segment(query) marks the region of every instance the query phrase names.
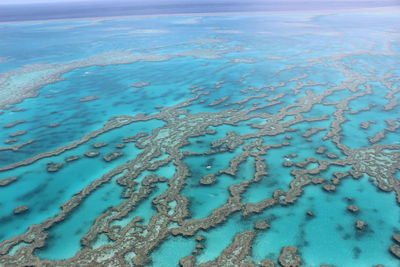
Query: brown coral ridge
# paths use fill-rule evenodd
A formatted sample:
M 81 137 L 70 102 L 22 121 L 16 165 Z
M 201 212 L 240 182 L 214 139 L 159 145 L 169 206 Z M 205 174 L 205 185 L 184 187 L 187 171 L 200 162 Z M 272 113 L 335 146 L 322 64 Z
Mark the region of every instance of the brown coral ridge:
M 103 160 L 107 162 L 113 161 L 114 160 L 118 158 L 123 156 L 124 155 L 123 152 L 119 151 L 115 151 L 111 152 L 103 157 Z
M 18 125 L 27 122 L 24 120 L 19 120 L 12 122 L 3 126 L 3 128 L 11 128 Z
M 389 103 L 388 104 L 384 106 L 384 110 L 386 111 L 394 109 L 397 105 L 398 107 L 398 98 L 392 96 L 400 92 L 400 88 L 398 88 L 398 89 L 389 93 L 387 99 L 389 99 Z
M 218 105 L 228 100 L 229 100 L 230 97 L 228 96 L 224 97 L 223 97 L 219 99 L 217 99 L 214 101 L 208 104 L 209 107 L 210 105 L 210 107 Z
M 108 145 L 108 143 L 104 142 L 97 142 L 99 143 L 94 143 L 93 146 L 93 148 L 100 148 L 104 147 Z
M 207 262 L 199 265 L 199 267 L 224 266 L 246 266 L 245 263 L 252 264 L 245 259 L 250 255 L 253 241 L 256 236 L 256 232 L 252 231 L 247 231 L 238 234 L 235 236 L 233 241 L 222 253 L 218 258 L 213 261 Z M 255 266 L 254 264 L 249 266 Z
M 316 216 L 315 215 L 313 211 L 309 210 L 306 212 L 307 216 L 312 217 Z
M 390 192 L 394 191 L 396 193 L 397 201 L 400 204 L 400 181 L 394 177 L 398 169 L 398 162 L 400 162 L 400 145 L 375 145 L 370 147 L 355 149 L 350 155 L 348 161 L 352 163 L 352 176 L 359 176 L 364 173 L 369 175 L 372 182 L 380 189 L 385 192 Z
M 324 154 L 327 150 L 327 148 L 323 146 L 321 146 L 317 148 L 316 151 L 317 154 Z
M 3 142 L 6 144 L 10 144 L 18 142 L 18 139 L 12 138 L 13 139 L 8 139 L 5 141 Z
M 27 131 L 23 130 L 24 131 L 20 131 L 13 133 L 12 133 L 8 136 L 12 137 L 15 137 L 23 135 L 27 133 Z
M 324 184 L 323 187 L 324 190 L 328 192 L 332 192 L 336 191 L 336 186 L 332 184 Z
M 49 124 L 48 127 L 50 128 L 54 128 L 60 126 L 60 123 L 51 123 L 53 124 Z
M 24 108 L 15 108 L 10 111 L 15 112 L 22 112 L 27 110 Z
M 29 209 L 29 207 L 25 206 L 19 206 L 15 208 L 13 212 L 14 212 L 15 215 L 19 215 L 19 214 L 27 212 Z
M 4 186 L 3 187 L 8 185 L 18 180 L 18 177 L 10 177 L 8 178 L 0 179 L 0 187 Z
M 270 228 L 270 226 L 268 222 L 266 221 L 260 221 L 256 222 L 256 223 L 254 227 L 257 230 L 265 230 L 269 228 Z
M 141 88 L 146 87 L 152 84 L 150 82 L 146 82 L 142 81 L 143 82 L 139 82 L 132 84 L 132 87 L 137 88 Z
M 122 149 L 126 147 L 126 145 L 124 144 L 117 144 L 115 147 L 118 149 Z
M 368 226 L 366 222 L 362 220 L 357 220 L 355 224 L 355 227 L 359 230 L 363 230 Z
M 10 150 L 15 152 L 19 150 L 25 146 L 26 146 L 35 142 L 37 140 L 32 140 L 34 139 L 30 140 L 29 140 L 23 143 L 12 146 L 4 147 L 0 147 L 0 151 L 3 151 Z M 2 171 L 2 168 L 0 168 L 0 171 Z M 14 142 L 14 139 L 10 139 L 13 140 Z M 16 138 L 15 141 L 17 141 Z M 6 168 L 5 166 L 4 168 Z
M 389 248 L 389 251 L 396 257 L 400 259 L 400 245 L 395 244 L 393 245 Z
M 399 124 L 396 120 L 392 120 L 388 119 L 389 120 L 385 120 L 385 121 L 387 125 L 382 131 L 380 131 L 373 136 L 374 137 L 369 137 L 368 139 L 371 144 L 374 144 L 380 141 L 385 138 L 386 132 L 395 132 L 399 127 L 400 129 L 400 122 Z
M 273 261 L 268 259 L 264 259 L 266 260 L 262 260 L 260 263 L 260 266 L 263 267 L 275 267 L 275 265 Z
M 368 130 L 370 128 L 371 124 L 376 124 L 376 121 L 372 120 L 368 120 L 368 121 L 363 122 L 360 124 L 360 128 L 366 130 Z
M 97 137 L 102 134 L 117 128 L 139 121 L 144 121 L 151 120 L 155 118 L 154 116 L 147 116 L 141 113 L 134 116 L 119 116 L 111 118 L 101 129 L 94 131 L 83 137 L 78 141 L 74 142 L 70 144 L 56 149 L 51 151 L 42 153 L 35 156 L 27 159 L 23 161 L 17 162 L 7 166 L 0 168 L 0 172 L 14 169 L 22 166 L 26 166 L 44 158 L 60 155 L 66 151 L 73 149 L 86 142 Z M 9 150 L 7 149 L 18 150 L 21 145 L 25 145 L 29 142 L 31 143 L 35 140 L 31 140 L 26 143 L 11 148 L 3 149 L 0 148 L 0 150 Z
M 395 234 L 392 236 L 393 240 L 398 244 L 395 244 L 389 247 L 389 251 L 396 257 L 400 259 L 400 234 Z
M 203 185 L 211 185 L 217 182 L 216 175 L 214 174 L 209 174 L 204 176 L 200 179 L 199 183 L 200 182 Z
M 91 150 L 86 152 L 85 151 L 84 155 L 89 158 L 97 157 L 99 154 L 100 156 L 100 152 L 95 150 Z
M 91 96 L 87 96 L 79 99 L 79 102 L 87 102 L 96 100 L 100 98 L 99 96 L 95 95 L 89 95 Z
M 315 134 L 316 134 L 321 131 L 325 131 L 327 129 L 325 128 L 311 128 L 307 130 L 302 136 L 306 138 L 307 138 Z
M 83 190 L 74 195 L 74 197 L 63 205 L 61 213 L 47 220 L 41 224 L 31 226 L 25 234 L 17 236 L 1 243 L 0 244 L 0 264 L 5 264 L 9 266 L 30 265 L 38 265 L 41 261 L 33 255 L 33 250 L 45 246 L 45 239 L 49 236 L 43 231 L 56 223 L 63 220 L 67 214 L 68 214 L 78 206 L 81 201 L 97 188 L 125 170 L 126 166 L 121 166 L 105 175 L 99 179 L 96 180 Z M 14 256 L 10 256 L 6 255 L 11 248 L 19 244 L 21 242 L 29 243 L 30 245 L 18 250 Z M 53 262 L 48 261 L 44 261 L 40 264 L 54 264 Z M 21 209 L 26 210 L 26 207 Z
M 145 132 L 140 132 L 138 133 L 134 136 L 127 137 L 123 139 L 123 142 L 126 143 L 135 142 L 139 140 L 139 139 L 147 136 L 149 135 Z
M 73 155 L 71 156 L 70 156 L 64 159 L 66 162 L 70 162 L 75 161 L 81 158 L 80 157 L 80 156 Z
M 400 244 L 400 234 L 394 234 L 392 237 L 394 241 Z
M 189 256 L 187 256 L 181 259 L 180 258 L 179 265 L 182 267 L 194 267 L 196 263 L 196 259 L 195 256 L 191 255 Z
M 283 248 L 280 255 L 278 260 L 280 265 L 283 267 L 297 267 L 301 265 L 302 264 L 302 260 L 300 256 L 298 255 L 298 251 L 297 247 L 292 246 L 288 246 Z
M 50 162 L 48 163 L 47 164 L 47 171 L 50 172 L 56 172 L 60 170 L 63 166 L 63 164 L 61 163 Z
M 347 208 L 350 212 L 354 213 L 358 213 L 360 210 L 358 206 L 353 205 L 349 205 Z
M 355 115 L 353 114 L 358 114 L 362 112 L 370 111 L 373 108 L 377 106 L 377 104 L 373 103 L 375 104 L 370 104 L 368 107 L 361 109 L 349 112 L 350 114 Z

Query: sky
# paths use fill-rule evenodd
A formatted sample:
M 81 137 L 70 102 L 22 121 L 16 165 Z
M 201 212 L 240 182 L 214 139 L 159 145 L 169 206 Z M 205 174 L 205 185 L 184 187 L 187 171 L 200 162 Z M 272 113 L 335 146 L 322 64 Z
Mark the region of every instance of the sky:
M 0 5 L 19 4 L 25 4 L 46 3 L 67 3 L 72 2 L 70 3 L 85 2 L 112 2 L 112 0 L 0 0 Z M 166 3 L 177 2 L 182 3 L 199 2 L 203 2 L 200 0 L 151 0 L 147 0 L 144 2 L 149 3 Z M 119 2 L 123 1 L 126 2 L 139 3 L 143 3 L 144 1 L 142 0 L 119 0 Z M 229 0 L 220 0 L 218 1 L 212 1 L 215 2 L 229 2 Z
M 0 5 L 19 4 L 29 4 L 42 3 L 46 3 L 69 2 L 73 3 L 73 2 L 77 3 L 75 2 L 106 2 L 111 0 L 0 0 Z M 140 2 L 140 0 L 135 0 L 131 2 Z M 164 0 L 158 0 L 156 1 L 160 1 L 164 2 Z M 154 0 L 149 0 L 152 1 Z
M 23 4 L 46 3 L 65 2 L 82 2 L 82 0 L 1 0 L 0 3 L 0 5 L 17 4 Z M 95 2 L 100 0 L 87 0 L 85 1 Z
M 26 4 L 43 3 L 72 2 L 70 3 L 77 2 L 112 2 L 112 0 L 0 0 L 0 4 L 6 5 L 13 4 Z M 279 0 L 279 2 L 285 1 L 290 2 L 325 2 L 323 1 L 332 2 L 381 2 L 394 3 L 399 4 L 400 2 L 399 0 L 339 0 L 335 1 L 329 0 L 318 0 L 314 1 L 296 0 Z M 194 0 L 146 0 L 145 3 L 160 3 L 164 4 L 169 3 L 197 3 L 206 2 L 208 1 Z M 216 1 L 210 1 L 208 2 L 217 3 L 215 2 L 222 3 L 236 2 L 231 0 L 218 0 Z M 275 0 L 255 0 L 249 2 L 258 2 L 260 3 L 277 1 Z M 143 0 L 123 0 L 121 1 L 130 2 L 143 3 Z M 239 1 L 244 3 L 248 1 Z

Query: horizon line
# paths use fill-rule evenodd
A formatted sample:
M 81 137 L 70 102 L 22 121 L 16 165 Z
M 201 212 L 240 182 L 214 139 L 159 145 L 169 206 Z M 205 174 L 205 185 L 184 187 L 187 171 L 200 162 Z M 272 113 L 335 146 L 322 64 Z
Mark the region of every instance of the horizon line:
M 322 15 L 346 13 L 400 13 L 400 6 L 396 6 L 374 7 L 342 9 L 316 10 L 298 10 L 276 11 L 253 11 L 231 12 L 199 12 L 181 13 L 159 14 L 149 14 L 127 15 L 103 16 L 96 17 L 94 16 L 70 18 L 39 19 L 29 20 L 8 21 L 4 21 L 0 22 L 0 25 L 13 24 L 28 24 L 52 22 L 77 21 L 99 21 L 120 19 L 139 18 L 171 17 L 192 16 L 218 16 L 241 15 L 243 14 L 248 15 L 283 15 L 287 14 Z

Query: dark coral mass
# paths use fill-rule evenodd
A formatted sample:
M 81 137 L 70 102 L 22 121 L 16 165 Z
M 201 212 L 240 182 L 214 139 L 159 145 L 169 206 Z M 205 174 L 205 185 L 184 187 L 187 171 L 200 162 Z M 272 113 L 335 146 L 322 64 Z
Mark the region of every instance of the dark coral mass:
M 395 9 L 339 12 L 295 12 L 153 16 L 4 23 L 0 25 L 0 142 L 0 266 L 226 266 L 399 266 L 400 254 L 400 104 L 400 12 Z

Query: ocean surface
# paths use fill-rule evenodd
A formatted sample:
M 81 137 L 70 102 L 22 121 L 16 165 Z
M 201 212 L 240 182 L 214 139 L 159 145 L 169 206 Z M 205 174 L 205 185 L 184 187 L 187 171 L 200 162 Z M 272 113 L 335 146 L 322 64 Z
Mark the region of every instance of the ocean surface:
M 286 14 L 255 14 L 195 15 L 41 21 L 25 23 L 5 23 L 0 25 L 0 266 L 156 266 L 269 266 L 271 262 L 285 266 L 399 266 L 400 248 L 394 236 L 400 234 L 400 67 L 400 13 L 394 9 L 383 12 L 313 13 L 294 9 Z M 26 15 L 11 16 L 9 10 L 0 9 L 0 21 L 13 21 L 61 18 L 58 14 L 43 10 L 36 12 L 35 7 Z M 230 9 L 200 5 L 185 8 L 170 6 L 155 13 L 170 13 L 224 11 L 244 11 L 239 4 Z M 71 8 L 74 17 L 106 16 L 99 10 L 76 12 Z M 106 15 L 131 15 L 132 11 L 115 8 Z M 137 14 L 155 14 L 144 8 Z M 267 11 L 282 11 L 282 6 Z

